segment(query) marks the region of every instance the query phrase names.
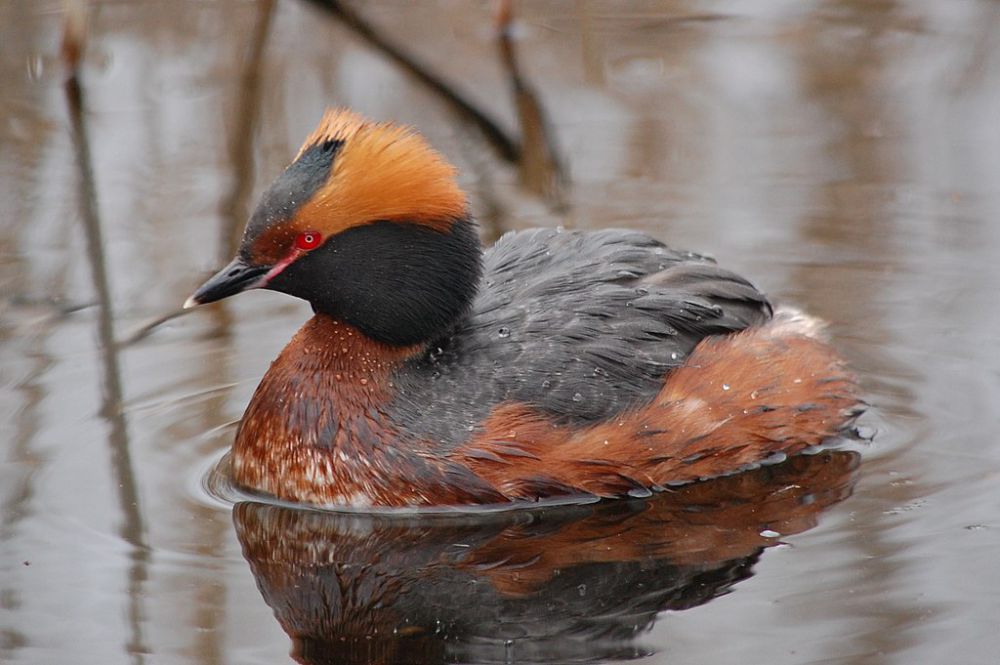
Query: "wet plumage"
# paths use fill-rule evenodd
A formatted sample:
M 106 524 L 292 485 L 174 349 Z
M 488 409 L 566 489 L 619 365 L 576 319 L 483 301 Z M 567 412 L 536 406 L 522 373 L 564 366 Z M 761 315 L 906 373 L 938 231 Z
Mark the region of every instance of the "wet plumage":
M 427 353 L 413 359 L 394 373 L 398 389 L 390 407 L 408 422 L 408 429 L 447 443 L 460 442 L 499 403 L 513 401 L 531 406 L 560 423 L 585 424 L 608 418 L 651 399 L 662 387 L 664 375 L 682 364 L 696 344 L 707 335 L 729 333 L 769 319 L 771 310 L 765 298 L 746 280 L 693 253 L 674 251 L 645 234 L 624 230 L 584 232 L 543 229 L 507 234 L 485 253 L 483 278 L 469 315 L 461 320 L 453 333 L 433 342 Z
M 269 288 L 308 300 L 316 312 L 273 363 L 249 404 L 233 444 L 232 469 L 238 484 L 290 500 L 360 507 L 494 503 L 583 495 L 606 497 L 642 494 L 668 485 L 733 472 L 772 456 L 791 454 L 841 434 L 860 410 L 853 382 L 840 359 L 823 339 L 817 321 L 789 308 L 775 309 L 751 283 L 700 255 L 674 250 L 645 234 L 624 230 L 586 232 L 543 229 L 507 234 L 484 253 L 452 167 L 416 134 L 394 125 L 373 123 L 349 112 L 332 110 L 264 196 L 249 223 L 237 258 L 191 296 L 190 304 L 208 303 L 251 288 Z

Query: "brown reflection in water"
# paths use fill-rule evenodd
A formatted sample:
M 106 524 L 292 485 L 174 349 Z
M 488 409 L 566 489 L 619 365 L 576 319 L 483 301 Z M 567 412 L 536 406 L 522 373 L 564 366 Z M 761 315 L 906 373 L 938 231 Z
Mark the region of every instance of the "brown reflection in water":
M 55 328 L 56 319 L 50 319 L 47 324 L 34 327 L 34 343 L 38 350 L 32 354 L 32 368 L 26 373 L 29 378 L 17 385 L 17 391 L 23 395 L 23 406 L 18 410 L 14 419 L 8 463 L 23 465 L 23 470 L 17 474 L 13 488 L 7 488 L 7 496 L 0 504 L 0 542 L 10 542 L 14 540 L 19 524 L 32 516 L 35 510 L 31 504 L 36 495 L 34 479 L 38 476 L 31 471 L 39 466 L 45 459 L 34 450 L 32 445 L 41 422 L 40 407 L 46 396 L 44 387 L 39 379 L 54 361 L 48 351 L 48 339 Z M 24 633 L 13 627 L 0 628 L 0 655 L 7 654 L 28 644 L 28 638 Z M 22 598 L 15 579 L 11 578 L 0 583 L 0 608 L 6 610 L 19 608 Z M 0 324 L 0 343 L 8 342 L 6 332 Z M 62 282 L 65 278 L 65 268 L 57 281 Z
M 337 0 L 308 0 L 312 4 L 338 19 L 356 35 L 383 54 L 448 104 L 460 119 L 478 128 L 486 140 L 497 152 L 499 156 L 510 162 L 519 162 L 521 155 L 521 144 L 495 122 L 486 112 L 479 108 L 438 74 L 424 64 L 405 48 L 382 32 L 348 4 Z
M 581 58 L 583 64 L 584 80 L 590 85 L 597 87 L 604 87 L 605 81 L 603 57 L 603 49 L 599 42 L 596 32 L 595 21 L 591 4 L 588 0 L 575 0 L 575 12 L 579 25 Z
M 507 75 L 521 131 L 521 152 L 518 162 L 520 182 L 528 190 L 545 198 L 556 211 L 563 211 L 568 204 L 564 190 L 568 183 L 564 166 L 559 157 L 548 116 L 533 86 L 528 82 L 521 69 L 515 43 L 512 35 L 514 12 L 512 0 L 500 0 L 497 22 L 497 35 L 501 63 Z
M 903 142 L 882 139 L 906 133 L 898 107 L 900 97 L 887 94 L 907 56 L 897 36 L 926 29 L 922 18 L 894 1 L 832 0 L 825 3 L 826 21 L 809 21 L 790 61 L 798 63 L 804 99 L 818 104 L 828 121 L 818 129 L 827 136 L 823 154 L 843 177 L 828 179 L 814 189 L 810 208 L 820 213 L 800 217 L 800 232 L 806 241 L 830 248 L 859 262 L 865 269 L 852 271 L 847 288 L 831 288 L 829 271 L 802 264 L 793 274 L 805 305 L 831 321 L 864 324 L 866 337 L 890 345 L 880 281 L 870 278 L 875 270 L 900 259 L 899 211 L 891 188 L 909 180 Z M 856 509 L 870 513 L 854 523 L 866 527 L 845 530 L 849 541 L 869 562 L 856 583 L 866 590 L 865 598 L 878 598 L 876 606 L 859 607 L 857 599 L 842 598 L 843 605 L 872 617 L 871 628 L 855 637 L 864 653 L 901 653 L 918 641 L 918 624 L 929 608 L 921 603 L 901 605 L 891 591 L 907 577 L 902 567 L 904 544 L 869 526 L 879 523 L 882 504 L 871 502 Z M 910 385 L 920 377 L 883 354 L 863 353 L 856 345 L 850 349 L 853 361 L 866 368 L 865 379 L 874 395 L 888 395 L 896 406 L 915 402 Z M 902 505 L 930 491 L 917 481 L 909 485 L 884 485 L 875 490 L 894 505 Z M 871 471 L 888 464 L 920 440 L 916 437 L 896 448 L 889 458 L 869 463 Z M 857 32 L 851 39 L 830 39 L 840 30 Z M 835 593 L 851 593 L 845 588 Z
M 216 665 L 228 662 L 224 641 L 228 606 L 226 583 L 213 574 L 198 570 L 191 570 L 189 575 L 194 589 L 191 611 L 193 616 L 192 621 L 197 630 L 193 637 L 193 653 L 197 655 L 197 661 L 205 665 Z M 194 551 L 206 561 L 218 561 L 224 556 L 228 539 L 223 513 L 208 504 L 190 502 L 188 506 L 193 518 L 189 522 L 191 531 L 187 542 L 195 543 Z M 229 350 L 233 342 L 231 313 L 227 307 L 217 307 L 210 313 L 213 323 L 214 341 L 219 352 L 205 356 L 205 371 L 224 385 L 232 381 L 231 354 Z M 199 417 L 178 424 L 177 431 L 170 433 L 174 440 L 199 440 L 197 434 L 209 431 L 219 425 L 219 414 L 227 413 L 227 391 L 213 391 L 204 401 Z M 214 437 L 202 437 L 197 446 L 199 458 L 206 459 L 214 453 L 218 444 Z
M 94 286 L 98 300 L 98 339 L 103 372 L 103 400 L 100 414 L 109 424 L 108 442 L 111 452 L 111 471 L 117 487 L 122 520 L 119 530 L 120 537 L 131 545 L 130 554 L 131 563 L 128 573 L 128 609 L 129 639 L 125 649 L 136 663 L 144 662 L 144 654 L 149 652 L 142 630 L 143 611 L 142 604 L 143 587 L 148 578 L 149 549 L 145 542 L 145 531 L 129 444 L 127 425 L 122 407 L 123 395 L 120 366 L 114 332 L 114 316 L 107 270 L 87 126 L 84 117 L 84 94 L 78 74 L 74 70 L 66 80 L 64 88 L 71 124 L 71 135 L 79 179 L 79 203 Z
M 238 84 L 234 87 L 226 143 L 230 169 L 233 175 L 232 187 L 223 195 L 220 205 L 217 260 L 224 264 L 235 254 L 244 225 L 248 217 L 256 170 L 254 151 L 258 124 L 262 110 L 261 91 L 263 64 L 275 12 L 275 0 L 259 0 L 254 23 L 245 47 L 246 53 Z M 210 665 L 227 662 L 223 639 L 228 605 L 225 585 L 218 579 L 197 576 L 193 622 L 199 630 L 192 650 L 201 664 Z M 192 523 L 191 542 L 198 543 L 196 551 L 207 560 L 219 560 L 224 554 L 227 539 L 222 513 L 210 506 L 198 503 L 190 508 L 198 516 Z M 211 354 L 206 359 L 206 372 L 222 384 L 232 381 L 231 354 L 233 317 L 228 307 L 213 307 L 208 313 L 212 321 L 212 338 L 220 352 Z M 184 433 L 176 436 L 176 440 L 187 440 L 218 425 L 218 414 L 226 412 L 228 393 L 216 390 L 206 400 L 197 423 L 184 422 Z M 215 438 L 203 438 L 198 447 L 202 458 L 211 457 L 217 445 Z
M 254 169 L 253 148 L 260 112 L 260 96 L 263 60 L 274 12 L 274 0 L 260 0 L 257 9 L 257 17 L 247 45 L 247 54 L 241 74 L 236 103 L 233 109 L 234 121 L 229 123 L 232 129 L 227 139 L 228 152 L 234 175 L 232 187 L 223 199 L 220 209 L 221 232 L 217 259 L 220 265 L 225 265 L 235 255 L 243 228 L 249 215 L 249 200 L 254 182 Z
M 959 76 L 956 76 L 950 91 L 955 94 L 960 94 L 980 86 L 993 84 L 989 79 L 989 75 L 992 69 L 989 65 L 992 54 L 996 52 L 996 45 L 1000 37 L 1000 2 L 984 3 L 982 18 L 973 25 L 973 33 L 972 46 L 968 49 L 966 61 Z
M 872 268 L 883 268 L 898 244 L 894 196 L 887 189 L 908 179 L 899 141 L 882 140 L 884 135 L 895 136 L 903 131 L 898 110 L 891 105 L 900 101 L 884 92 L 893 80 L 894 57 L 903 57 L 891 36 L 914 29 L 920 22 L 890 0 L 876 3 L 853 0 L 836 0 L 826 3 L 826 10 L 836 21 L 808 22 L 803 35 L 795 43 L 789 61 L 798 63 L 804 101 L 818 104 L 826 118 L 816 129 L 826 140 L 820 158 L 830 162 L 840 177 L 828 177 L 811 190 L 813 197 L 808 209 L 819 212 L 800 216 L 800 233 L 808 242 L 847 252 Z M 801 285 L 806 305 L 829 320 L 842 322 L 865 321 L 869 334 L 885 339 L 880 323 L 886 309 L 878 303 L 880 285 L 863 271 L 856 271 L 850 289 L 831 289 L 828 273 L 802 264 L 795 274 L 794 283 Z M 886 366 L 885 356 L 865 357 L 864 366 L 877 368 L 868 372 L 870 381 L 879 376 L 898 376 L 901 368 Z M 902 383 L 874 386 L 880 392 L 891 392 L 901 404 L 913 402 L 911 392 Z M 830 39 L 839 31 L 864 30 L 850 39 Z M 852 48 L 843 48 L 846 40 Z
M 237 504 L 233 515 L 238 537 L 262 595 L 293 643 L 292 655 L 300 663 L 421 663 L 516 659 L 556 662 L 578 662 L 639 656 L 644 650 L 632 640 L 651 626 L 660 611 L 694 608 L 728 591 L 732 585 L 752 575 L 752 567 L 764 549 L 779 542 L 768 530 L 787 536 L 813 527 L 822 511 L 850 495 L 860 457 L 854 452 L 829 451 L 795 457 L 782 464 L 681 488 L 647 499 L 492 515 L 407 518 L 335 514 L 249 502 Z
M 651 59 L 669 72 L 673 81 L 668 85 L 638 84 L 624 87 L 617 93 L 630 101 L 634 114 L 628 129 L 628 158 L 624 173 L 632 178 L 653 178 L 669 185 L 662 193 L 663 200 L 669 202 L 668 210 L 682 209 L 683 201 L 678 198 L 677 189 L 688 187 L 704 178 L 708 150 L 684 148 L 691 143 L 691 135 L 704 136 L 709 134 L 705 127 L 709 121 L 704 110 L 691 102 L 689 92 L 696 84 L 689 72 L 700 71 L 694 64 L 698 53 L 709 43 L 710 36 L 700 23 L 704 18 L 694 14 L 696 8 L 687 3 L 679 3 L 674 9 L 676 14 L 666 17 L 655 17 L 638 22 L 624 58 Z M 670 219 L 661 220 L 663 234 L 669 235 Z M 678 150 L 686 151 L 682 159 L 675 156 Z
M 253 191 L 255 172 L 254 146 L 262 106 L 260 97 L 264 57 L 274 15 L 275 0 L 260 0 L 257 7 L 257 15 L 246 45 L 246 52 L 232 108 L 232 121 L 226 124 L 231 128 L 227 137 L 227 151 L 233 175 L 232 185 L 222 198 L 219 209 L 220 222 L 217 261 L 220 266 L 226 264 L 236 252 L 244 226 L 249 216 L 249 202 Z M 162 325 L 192 312 L 178 307 L 153 318 L 119 340 L 120 347 L 130 346 L 144 339 Z M 217 315 L 218 323 L 217 330 L 221 331 L 229 325 L 229 316 L 224 313 Z M 215 307 L 215 311 L 225 310 L 225 307 Z M 150 126 L 159 126 L 157 122 L 151 121 Z M 151 138 L 155 132 L 149 132 Z
M 510 210 L 498 193 L 494 171 L 496 163 L 479 149 L 476 142 L 463 140 L 457 142 L 456 149 L 460 152 L 463 163 L 467 164 L 470 172 L 475 175 L 470 185 L 471 204 L 474 208 L 474 216 L 479 227 L 480 235 L 485 245 L 493 245 L 508 229 Z

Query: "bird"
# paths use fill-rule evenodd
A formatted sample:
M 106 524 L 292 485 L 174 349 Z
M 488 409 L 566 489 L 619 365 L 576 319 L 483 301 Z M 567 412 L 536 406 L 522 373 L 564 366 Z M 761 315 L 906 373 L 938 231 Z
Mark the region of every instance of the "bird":
M 645 233 L 624 229 L 587 231 L 545 228 L 507 232 L 485 251 L 455 168 L 416 131 L 398 123 L 373 121 L 347 108 L 329 108 L 290 164 L 265 191 L 249 219 L 234 260 L 194 291 L 184 307 L 210 303 L 254 288 L 276 291 L 308 301 L 314 313 L 270 365 L 245 410 L 230 451 L 231 479 L 240 488 L 285 501 L 362 510 L 454 506 L 518 506 L 552 502 L 648 496 L 675 486 L 737 472 L 821 445 L 847 433 L 864 407 L 854 376 L 828 340 L 823 322 L 789 305 L 775 305 L 748 280 L 698 253 L 676 250 Z

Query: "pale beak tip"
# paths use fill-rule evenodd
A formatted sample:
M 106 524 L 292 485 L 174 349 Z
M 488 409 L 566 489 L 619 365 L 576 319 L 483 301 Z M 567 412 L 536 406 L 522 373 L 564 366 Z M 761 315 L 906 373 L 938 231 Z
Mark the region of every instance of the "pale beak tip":
M 186 310 L 193 308 L 201 304 L 195 297 L 196 296 L 192 295 L 185 301 L 183 305 L 183 309 Z

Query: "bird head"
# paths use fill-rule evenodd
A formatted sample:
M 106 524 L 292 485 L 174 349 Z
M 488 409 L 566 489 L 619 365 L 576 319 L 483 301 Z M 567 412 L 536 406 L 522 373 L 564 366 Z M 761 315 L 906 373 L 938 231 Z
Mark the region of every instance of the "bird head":
M 481 252 L 464 193 L 457 184 L 455 169 L 419 135 L 405 126 L 370 121 L 349 110 L 328 110 L 316 130 L 308 137 L 294 160 L 265 192 L 248 222 L 235 259 L 202 285 L 184 304 L 188 307 L 213 302 L 244 291 L 263 287 L 309 300 L 315 310 L 337 317 L 379 340 L 394 344 L 413 343 L 437 334 L 467 308 L 479 277 Z

